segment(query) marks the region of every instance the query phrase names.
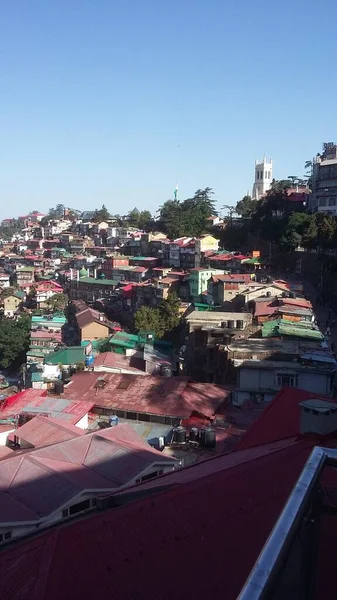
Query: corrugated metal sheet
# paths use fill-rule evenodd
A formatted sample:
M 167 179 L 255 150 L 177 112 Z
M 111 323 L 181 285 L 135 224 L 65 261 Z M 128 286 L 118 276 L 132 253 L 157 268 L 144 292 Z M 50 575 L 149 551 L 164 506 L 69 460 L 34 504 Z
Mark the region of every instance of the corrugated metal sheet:
M 225 593 L 226 600 L 235 600 L 268 536 L 311 450 L 311 442 L 303 442 L 260 457 L 246 455 L 243 463 L 196 480 L 186 484 L 117 509 L 112 509 L 58 530 L 56 543 L 52 545 L 56 532 L 49 532 L 20 546 L 15 547 L 0 555 L 1 583 L 6 591 L 15 578 L 16 591 L 19 580 L 24 590 L 26 585 L 25 574 L 29 567 L 28 582 L 33 576 L 41 597 L 53 600 L 74 596 L 74 581 L 76 598 L 113 597 L 123 600 L 145 600 L 152 597 L 159 588 L 162 600 L 172 600 L 178 592 L 179 596 L 199 600 L 206 598 L 220 598 Z M 179 576 L 182 564 L 187 573 L 203 575 L 183 577 Z M 332 567 L 329 583 L 333 590 L 334 572 Z M 45 551 L 49 559 L 48 566 L 44 562 Z M 19 600 L 31 600 L 28 593 Z M 47 540 L 51 540 L 51 547 L 48 551 Z M 167 578 L 167 571 L 176 575 Z M 319 599 L 332 597 L 322 594 Z M 29 593 L 34 588 L 30 582 Z M 41 564 L 46 567 L 41 573 Z
M 193 410 L 197 411 L 210 418 L 228 394 L 228 388 L 212 384 L 198 384 L 198 390 L 194 384 L 189 384 L 189 377 L 175 377 L 167 378 L 152 376 L 123 375 L 106 373 L 103 377 L 105 382 L 98 388 L 96 384 L 99 374 L 82 373 L 74 376 L 71 383 L 66 388 L 64 395 L 71 399 L 93 400 L 97 406 L 138 413 L 143 413 L 182 418 L 188 418 Z
M 23 440 L 36 447 L 54 444 L 78 437 L 85 434 L 85 431 L 66 422 L 62 422 L 56 419 L 40 416 L 38 415 L 16 430 L 15 435 L 19 440 Z
M 146 468 L 155 462 L 174 466 L 176 460 L 153 449 L 140 438 L 129 425 L 121 424 L 116 427 L 78 437 L 67 441 L 37 449 L 11 457 L 1 462 L 0 477 L 0 524 L 12 521 L 18 522 L 35 520 L 48 515 L 76 495 L 87 490 L 113 490 L 127 484 Z
M 49 416 L 60 419 L 66 419 L 71 423 L 75 424 L 91 410 L 95 403 L 89 400 L 82 402 L 74 400 L 68 400 L 59 396 L 47 397 L 47 390 L 29 389 L 8 398 L 0 411 L 0 417 L 1 419 L 22 413 L 29 414 L 40 414 Z

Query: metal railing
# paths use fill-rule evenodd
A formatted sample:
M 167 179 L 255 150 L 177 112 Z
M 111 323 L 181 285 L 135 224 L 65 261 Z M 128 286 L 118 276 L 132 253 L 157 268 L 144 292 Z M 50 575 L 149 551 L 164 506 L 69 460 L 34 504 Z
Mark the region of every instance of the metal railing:
M 315 447 L 307 461 L 297 482 L 293 489 L 283 510 L 262 550 L 237 600 L 265 600 L 271 593 L 276 580 L 279 575 L 286 560 L 295 537 L 303 519 L 309 508 L 314 492 L 318 487 L 319 480 L 323 470 L 327 466 L 337 466 L 337 450 L 328 448 Z

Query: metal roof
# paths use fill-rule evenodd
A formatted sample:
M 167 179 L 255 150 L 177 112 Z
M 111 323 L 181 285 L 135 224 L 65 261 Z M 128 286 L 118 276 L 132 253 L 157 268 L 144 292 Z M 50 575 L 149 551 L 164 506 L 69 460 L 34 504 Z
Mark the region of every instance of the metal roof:
M 313 399 L 324 400 L 333 406 L 337 406 L 336 400 L 328 397 L 318 396 L 314 393 L 296 388 L 288 388 L 286 387 L 281 389 L 267 406 L 258 419 L 251 426 L 241 439 L 235 450 L 237 451 L 271 443 L 289 438 L 297 438 L 300 434 L 300 406 L 302 402 Z
M 104 374 L 104 385 L 97 386 L 98 373 L 84 373 L 74 375 L 71 382 L 65 388 L 64 397 L 77 400 L 87 400 L 92 399 L 96 406 L 131 412 L 142 413 L 181 418 L 188 418 L 194 410 L 207 417 L 211 418 L 219 407 L 230 394 L 230 390 L 226 387 L 209 383 L 202 383 L 198 384 L 190 383 L 188 377 L 176 377 L 166 378 L 157 376 L 129 375 L 124 375 L 108 373 Z
M 117 286 L 119 282 L 120 281 L 108 279 L 96 279 L 92 277 L 81 277 L 79 280 L 80 283 L 93 284 L 91 285 L 113 286 Z M 77 280 L 72 280 L 75 281 Z
M 87 398 L 86 401 L 69 400 L 58 396 L 47 396 L 46 390 L 28 389 L 8 398 L 0 411 L 0 418 L 3 419 L 7 417 L 23 413 L 26 414 L 40 414 L 64 420 L 72 424 L 76 424 L 82 418 L 91 411 L 94 405 L 94 401 Z
M 54 444 L 85 435 L 85 431 L 84 430 L 69 423 L 48 417 L 38 415 L 17 429 L 10 437 L 14 436 L 36 447 L 39 447 Z
M 0 526 L 6 523 L 39 522 L 80 494 L 86 492 L 113 491 L 131 482 L 147 468 L 156 463 L 173 466 L 179 461 L 152 448 L 136 434 L 128 424 L 121 424 L 115 427 L 84 435 L 17 455 L 15 453 L 2 462 L 0 473 Z
M 85 347 L 79 346 L 74 346 L 59 350 L 55 352 L 48 354 L 45 359 L 45 364 L 51 364 L 55 365 L 59 364 L 66 365 L 73 365 L 84 360 L 85 356 Z
M 179 597 L 192 597 L 198 600 L 208 597 L 220 598 L 224 589 L 224 572 L 230 574 L 225 583 L 225 600 L 235 600 L 270 532 L 312 448 L 310 441 L 291 445 L 270 453 L 245 452 L 242 460 L 224 469 L 224 457 L 219 458 L 219 469 L 214 473 L 200 475 L 196 480 L 163 492 L 105 511 L 94 516 L 43 534 L 21 545 L 15 545 L 0 555 L 3 590 L 14 593 L 23 600 L 32 599 L 37 588 L 41 597 L 52 600 L 73 595 L 76 581 L 76 596 L 80 598 L 96 596 L 143 600 L 150 598 L 161 585 L 161 600 L 170 600 L 179 589 Z M 201 575 L 192 577 L 180 577 L 179 573 L 182 563 L 186 572 Z M 329 580 L 330 590 L 334 588 L 334 572 L 332 567 Z M 332 550 L 336 535 L 333 527 L 332 544 Z M 329 565 L 333 565 L 334 556 L 332 551 Z M 322 593 L 318 599 L 331 597 Z M 167 578 L 167 571 L 176 575 Z M 130 577 L 130 563 L 133 571 Z

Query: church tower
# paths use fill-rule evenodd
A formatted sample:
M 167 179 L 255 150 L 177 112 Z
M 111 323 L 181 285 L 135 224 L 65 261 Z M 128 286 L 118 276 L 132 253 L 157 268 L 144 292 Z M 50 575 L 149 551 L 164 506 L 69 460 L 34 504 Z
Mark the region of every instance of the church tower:
M 256 159 L 255 164 L 255 180 L 252 195 L 252 199 L 257 200 L 261 198 L 270 188 L 273 177 L 272 173 L 273 163 L 272 159 L 268 161 L 265 156 L 262 162 L 258 162 L 258 159 Z

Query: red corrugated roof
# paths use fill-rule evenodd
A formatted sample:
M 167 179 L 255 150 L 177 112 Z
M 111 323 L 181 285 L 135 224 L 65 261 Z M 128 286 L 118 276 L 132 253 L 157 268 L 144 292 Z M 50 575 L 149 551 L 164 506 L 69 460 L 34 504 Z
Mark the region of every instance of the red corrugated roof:
M 41 448 L 34 449 L 28 452 L 12 455 L 1 463 L 0 476 L 0 528 L 4 523 L 30 521 L 38 521 L 52 513 L 85 491 L 112 491 L 132 481 L 147 468 L 157 462 L 173 466 L 177 460 L 152 448 L 127 424 L 121 424 L 116 427 L 95 432 Z
M 212 276 L 212 280 L 215 281 L 222 281 L 226 283 L 248 283 L 251 281 L 250 276 L 249 274 L 230 274 L 216 275 L 216 274 Z
M 217 254 L 219 255 L 211 256 L 210 255 L 209 260 L 220 261 L 225 261 L 223 260 L 230 261 L 233 257 L 233 255 L 223 254 Z
M 255 317 L 272 315 L 279 310 L 279 306 L 271 306 L 271 302 L 273 302 L 273 299 L 270 303 L 270 301 L 262 302 L 256 302 L 255 304 L 255 308 L 254 315 Z
M 62 333 L 57 331 L 51 331 L 45 330 L 47 331 L 39 330 L 32 330 L 30 334 L 30 338 L 33 339 L 52 339 L 56 341 L 62 341 Z
M 91 410 L 95 404 L 93 396 L 85 401 L 75 400 L 66 400 L 58 396 L 47 396 L 47 390 L 30 389 L 18 393 L 6 399 L 0 408 L 0 419 L 2 419 L 23 413 L 28 414 L 37 414 L 48 415 L 66 420 L 70 423 L 75 424 Z
M 94 366 L 103 368 L 110 368 L 130 370 L 132 372 L 145 372 L 145 363 L 142 358 L 138 358 L 134 356 L 126 356 L 112 352 L 106 352 L 98 354 L 94 361 Z
M 177 377 L 165 378 L 157 376 L 137 376 L 133 375 L 105 374 L 104 378 L 106 382 L 104 387 L 95 388 L 99 373 L 80 373 L 74 375 L 71 382 L 64 391 L 64 397 L 79 400 L 85 400 L 92 398 L 97 406 L 108 407 L 121 410 L 171 416 L 183 418 L 188 418 L 193 410 L 207 417 L 211 418 L 230 392 L 226 387 L 213 384 L 189 384 L 189 377 Z M 198 385 L 199 393 L 195 393 L 195 385 Z
M 27 442 L 35 447 L 53 444 L 65 441 L 85 434 L 84 430 L 69 423 L 52 418 L 38 415 L 20 427 L 15 432 L 15 436 L 21 440 Z M 14 434 L 9 437 L 13 438 Z
M 319 398 L 337 404 L 337 400 L 328 397 L 320 396 L 314 393 L 295 388 L 283 388 L 267 406 L 257 421 L 254 422 L 244 435 L 235 450 L 240 450 L 271 443 L 284 439 L 296 437 L 300 435 L 300 403 L 308 399 Z
M 307 308 L 312 308 L 312 303 L 309 301 L 303 298 L 282 298 L 282 304 L 285 305 L 292 305 Z
M 61 597 L 81 600 L 93 597 L 104 598 L 113 597 L 119 600 L 146 600 L 159 593 L 162 600 L 170 600 L 177 596 L 200 600 L 225 596 L 226 600 L 236 599 L 284 504 L 312 448 L 310 442 L 301 442 L 257 458 L 255 453 L 245 455 L 245 462 L 203 477 L 186 484 L 86 519 L 44 534 L 0 554 L 1 581 L 0 586 L 4 597 L 13 597 L 13 590 L 21 600 L 57 600 Z M 182 565 L 187 576 L 181 576 Z

